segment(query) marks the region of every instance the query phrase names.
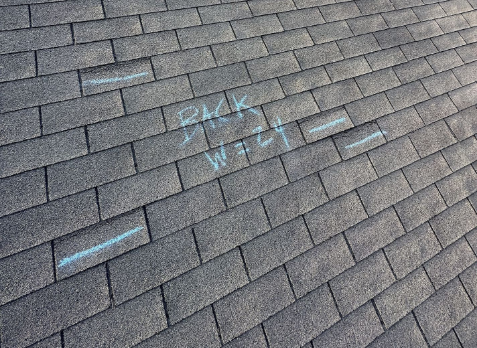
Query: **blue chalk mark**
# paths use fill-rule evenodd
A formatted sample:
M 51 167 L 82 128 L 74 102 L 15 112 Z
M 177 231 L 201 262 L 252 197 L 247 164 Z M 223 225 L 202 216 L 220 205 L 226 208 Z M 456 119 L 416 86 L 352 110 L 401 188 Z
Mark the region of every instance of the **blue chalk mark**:
M 277 123 L 273 122 L 272 127 L 274 127 L 275 131 L 281 135 L 285 144 L 287 148 L 287 149 L 291 147 L 290 146 L 284 131 L 284 129 L 282 126 L 281 118 L 277 117 Z
M 363 139 L 355 143 L 345 146 L 346 149 L 352 148 L 356 146 L 360 145 L 381 135 L 387 134 L 387 132 L 385 131 L 378 131 Z
M 145 228 L 143 227 L 137 227 L 105 242 L 88 249 L 75 254 L 69 257 L 62 259 L 58 265 L 59 268 L 66 265 L 81 258 L 85 257 L 99 251 L 112 245 L 126 238 Z
M 83 86 L 88 85 L 95 85 L 107 83 L 111 83 L 129 80 L 148 75 L 148 72 L 144 72 L 136 74 L 130 75 L 123 77 L 110 78 L 104 79 L 100 79 L 88 80 L 83 82 Z
M 213 154 L 214 158 L 213 158 L 206 152 L 204 152 L 204 153 L 206 157 L 213 166 L 215 171 L 219 170 L 220 166 L 224 166 L 225 167 L 227 165 L 226 160 L 227 159 L 225 149 L 223 145 L 223 143 L 221 143 L 220 149 L 220 153 L 217 152 Z
M 222 98 L 213 112 L 209 112 L 208 108 L 207 108 L 206 104 L 202 104 L 203 112 L 202 121 L 204 122 L 209 119 L 209 125 L 210 123 L 211 127 L 215 129 L 215 124 L 213 120 L 217 118 L 218 119 L 220 115 L 220 111 L 219 111 L 225 99 L 226 98 Z M 220 120 L 225 122 L 229 120 L 225 119 L 224 120 Z
M 179 117 L 181 121 L 181 126 L 183 127 L 184 135 L 184 141 L 179 145 L 184 146 L 187 142 L 191 141 L 194 136 L 198 130 L 200 126 L 198 123 L 197 123 L 192 132 L 193 133 L 189 133 L 186 127 L 187 126 L 193 124 L 194 124 L 195 118 L 198 115 L 199 111 L 196 107 L 192 106 L 190 106 L 178 112 Z M 190 109 L 194 110 L 194 111 L 193 115 L 188 117 L 184 119 L 183 114 L 185 112 Z
M 235 104 L 235 109 L 239 118 L 243 118 L 243 114 L 241 110 L 247 110 L 255 114 L 256 115 L 260 115 L 260 113 L 255 109 L 245 104 L 245 100 L 247 97 L 246 95 L 239 101 L 238 102 L 235 96 L 236 95 L 232 95 L 233 100 Z
M 328 128 L 336 125 L 345 121 L 347 119 L 343 118 L 340 118 L 324 125 L 310 129 L 309 132 L 310 133 L 318 132 Z
M 237 148 L 241 146 L 244 148 L 238 152 L 238 155 L 242 155 L 245 154 L 245 153 L 250 151 L 249 149 L 245 147 L 245 143 L 238 143 L 233 147 Z
M 261 135 L 262 127 L 260 126 L 258 126 L 251 132 L 256 133 L 258 132 L 257 138 L 257 142 L 259 146 L 264 147 L 270 144 L 273 140 L 273 138 L 271 138 L 263 142 L 261 140 Z

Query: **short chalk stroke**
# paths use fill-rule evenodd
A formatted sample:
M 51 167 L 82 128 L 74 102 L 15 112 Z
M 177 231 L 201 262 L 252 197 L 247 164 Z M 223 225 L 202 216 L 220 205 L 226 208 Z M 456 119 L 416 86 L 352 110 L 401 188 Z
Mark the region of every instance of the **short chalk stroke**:
M 110 246 L 132 235 L 137 232 L 145 228 L 143 227 L 137 227 L 124 233 L 101 244 L 95 246 L 91 248 L 77 253 L 69 257 L 63 259 L 59 262 L 58 267 L 61 267 L 66 265 L 79 259 L 90 255 Z
M 334 126 L 341 123 L 345 122 L 346 119 L 344 118 L 340 118 L 324 125 L 310 129 L 309 132 L 309 133 L 313 133 L 321 131 Z
M 388 133 L 385 131 L 378 131 L 363 139 L 355 143 L 345 146 L 346 149 L 349 149 L 354 147 L 365 143 L 381 135 L 383 135 L 383 136 Z
M 126 81 L 144 76 L 148 75 L 148 72 L 144 72 L 136 74 L 135 74 L 122 77 L 111 78 L 103 79 L 99 79 L 87 80 L 82 83 L 83 86 L 91 85 L 95 85 L 111 83 Z

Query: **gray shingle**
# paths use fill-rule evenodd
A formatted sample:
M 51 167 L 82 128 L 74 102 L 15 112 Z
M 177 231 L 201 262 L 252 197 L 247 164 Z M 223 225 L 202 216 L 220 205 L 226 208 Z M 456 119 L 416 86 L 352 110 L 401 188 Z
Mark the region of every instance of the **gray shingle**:
M 354 126 L 348 114 L 344 108 L 339 108 L 323 112 L 308 118 L 302 122 L 300 122 L 300 127 L 307 142 L 310 143 L 327 137 L 331 135 L 336 134 L 353 127 Z
M 377 122 L 379 126 L 382 130 L 386 131 L 385 138 L 389 141 L 393 140 L 409 133 L 425 125 L 417 112 L 414 107 L 410 107 L 391 114 L 386 115 L 378 119 Z
M 414 312 L 421 328 L 429 343 L 434 344 L 448 331 L 467 315 L 472 311 L 473 307 L 462 286 L 458 280 L 455 280 L 450 283 L 438 291 L 420 306 L 416 308 Z
M 242 259 L 238 248 L 232 251 L 212 260 L 172 280 L 164 285 L 164 296 L 166 303 L 170 322 L 174 324 L 183 319 L 248 283 L 247 277 Z
M 374 71 L 397 65 L 408 61 L 398 46 L 394 48 L 391 48 L 371 53 L 365 56 L 368 62 Z
M 456 277 L 460 273 L 474 263 L 477 259 L 471 248 L 465 239 L 466 238 L 462 238 L 448 247 L 426 263 L 424 266 L 429 277 L 437 290 Z
M 375 32 L 374 34 L 380 46 L 384 49 L 393 47 L 408 43 L 414 41 L 414 40 L 408 30 L 404 26 L 399 28 L 387 29 L 383 31 Z
M 463 168 L 436 183 L 437 186 L 447 205 L 450 206 L 469 196 L 477 190 L 477 175 L 470 165 Z
M 294 94 L 310 90 L 331 83 L 331 81 L 326 71 L 323 67 L 316 67 L 292 74 L 284 76 L 279 78 L 282 88 L 286 95 Z
M 461 85 L 454 75 L 452 71 L 446 71 L 424 78 L 421 80 L 431 97 L 443 94 L 447 92 L 452 91 L 460 87 Z
M 348 194 L 333 200 L 326 204 L 313 210 L 305 215 L 305 219 L 310 230 L 313 239 L 316 244 L 318 244 L 360 222 L 368 217 L 362 204 L 356 192 L 352 192 Z M 346 210 L 346 214 L 341 213 Z
M 231 105 L 235 104 L 233 97 L 239 98 L 239 96 L 247 96 L 247 105 L 251 107 L 258 106 L 266 103 L 284 98 L 285 96 L 278 79 L 272 79 L 250 85 L 245 86 L 236 88 L 226 91 L 226 95 L 228 100 Z M 237 106 L 233 109 L 237 112 Z
M 439 213 L 446 209 L 445 203 L 444 202 L 435 186 L 434 185 L 430 187 L 418 192 L 412 196 L 396 204 L 396 210 L 406 230 L 410 231 Z
M 358 193 L 369 215 L 373 215 L 406 198 L 413 193 L 406 179 L 401 171 L 397 171 L 389 175 L 385 176 L 358 189 Z
M 199 26 L 188 28 L 177 29 L 177 35 L 182 49 L 192 48 L 225 42 L 232 41 L 236 38 L 233 31 L 229 23 L 218 23 L 216 24 L 212 24 Z
M 4 177 L 16 174 L 25 171 L 68 160 L 87 154 L 87 148 L 84 130 L 78 127 L 77 129 L 25 141 L 4 146 L 0 148 L 0 161 L 3 165 L 0 168 L 0 177 Z
M 393 69 L 402 83 L 408 83 L 434 74 L 434 71 L 425 58 L 418 58 L 420 59 L 413 60 L 403 64 L 393 67 Z
M 140 113 L 117 118 L 103 122 L 87 126 L 90 149 L 93 152 L 102 150 L 151 136 L 164 132 L 165 128 L 162 114 L 160 109 L 154 109 Z
M 161 0 L 157 1 L 153 0 L 139 0 L 132 2 L 125 0 L 104 0 L 104 9 L 107 17 L 117 17 L 130 15 L 151 12 L 164 11 L 168 8 L 166 8 L 165 0 Z
M 157 287 L 166 282 L 182 274 L 199 265 L 199 258 L 196 249 L 192 233 L 190 230 L 184 230 L 168 236 L 156 242 L 153 242 L 114 259 L 108 263 L 109 267 L 111 283 L 115 303 L 119 304 Z
M 300 68 L 297 60 L 292 51 L 282 53 L 246 62 L 247 68 L 249 72 L 253 82 L 265 80 L 280 76 L 289 74 L 300 71 Z
M 307 69 L 313 67 L 319 66 L 337 61 L 343 59 L 343 56 L 340 51 L 338 45 L 334 42 L 330 43 L 326 43 L 319 45 L 314 45 L 314 46 L 301 49 L 294 51 L 300 65 L 303 69 Z
M 6 31 L 0 32 L 0 54 L 10 53 L 55 47 L 70 45 L 72 44 L 72 37 L 71 30 L 69 25 L 59 25 L 57 26 L 51 26 L 39 28 L 24 29 L 12 31 Z
M 443 51 L 460 46 L 462 46 L 466 44 L 464 40 L 460 34 L 458 33 L 450 33 L 448 34 L 442 35 L 431 39 L 439 51 Z
M 184 132 L 188 132 L 193 133 L 190 127 L 183 131 L 182 129 L 168 132 L 134 142 L 134 148 L 138 170 L 142 172 L 150 169 L 159 167 L 165 164 L 171 163 L 177 160 L 194 155 L 200 152 L 208 150 L 207 142 L 202 128 L 200 125 L 194 136 L 193 140 L 185 144 L 184 136 Z
M 205 71 L 196 72 L 190 74 L 190 81 L 195 95 L 200 96 L 222 91 L 226 89 L 246 85 L 251 82 L 244 63 L 237 63 L 232 65 L 210 69 Z
M 367 303 L 354 312 L 344 318 L 338 323 L 334 325 L 329 329 L 313 340 L 313 345 L 320 347 L 334 347 L 338 348 L 353 347 L 360 348 L 365 347 L 384 331 L 383 330 L 379 318 L 371 303 Z
M 47 4 L 39 4 L 31 6 L 31 22 L 33 27 L 44 26 L 75 22 L 79 22 L 104 18 L 103 9 L 100 0 L 72 0 L 74 1 L 62 2 L 58 2 Z
M 2 282 L 0 286 L 0 304 L 3 305 L 11 301 L 42 288 L 54 282 L 54 278 L 51 247 L 51 243 L 46 243 L 39 246 L 0 260 L 0 268 L 2 275 Z
M 309 211 L 329 201 L 320 182 L 319 176 L 315 174 L 285 186 L 268 194 L 263 197 L 263 202 L 272 226 L 277 226 Z
M 266 15 L 248 19 L 244 19 L 231 22 L 232 27 L 237 39 L 240 39 L 264 35 L 283 31 L 283 28 L 277 16 L 278 15 Z
M 323 286 L 311 292 L 271 318 L 266 321 L 263 325 L 271 347 L 289 347 L 293 345 L 301 346 L 312 339 L 338 321 L 340 317 L 335 305 L 329 289 L 325 284 Z
M 35 344 L 31 346 L 28 347 L 30 348 L 62 348 L 61 337 L 62 336 L 58 333 Z
M 473 43 L 477 41 L 477 32 L 476 28 L 472 27 L 473 28 L 466 29 L 459 32 L 460 36 L 464 39 L 466 43 Z
M 424 348 L 428 346 L 413 316 L 409 314 L 402 320 L 396 324 L 375 340 L 372 344 L 367 347 L 372 348 L 382 348 L 391 347 L 394 345 L 406 347 L 406 346 L 416 348 Z
M 410 7 L 423 5 L 425 3 L 421 0 L 392 0 L 394 7 L 397 9 L 405 8 Z
M 470 204 L 468 200 L 464 200 L 449 208 L 432 219 L 430 221 L 432 227 L 442 245 L 446 247 L 477 226 L 477 215 Z
M 200 16 L 196 8 L 192 9 L 185 9 L 173 11 L 159 12 L 145 14 L 141 16 L 141 22 L 143 26 L 145 33 L 176 29 L 199 25 L 201 24 Z
M 256 347 L 257 348 L 267 348 L 267 343 L 262 327 L 259 325 L 254 328 L 223 346 L 223 347 L 228 348 Z
M 247 3 L 239 2 L 240 3 L 223 4 L 214 6 L 200 7 L 198 8 L 199 14 L 203 24 L 206 24 L 218 22 L 224 22 L 246 18 L 252 17 L 251 11 Z
M 106 219 L 130 210 L 166 197 L 181 191 L 177 170 L 174 164 L 171 164 L 146 172 L 138 174 L 113 182 L 98 187 L 98 194 L 101 213 L 102 218 Z
M 456 142 L 445 122 L 441 120 L 437 122 L 420 129 L 410 135 L 410 139 L 421 157 L 425 157 Z
M 431 39 L 422 40 L 414 42 L 403 45 L 400 47 L 403 52 L 408 60 L 416 59 L 430 55 L 436 53 L 437 49 Z
M 265 274 L 271 270 L 283 264 L 289 260 L 301 254 L 312 247 L 313 245 L 306 226 L 302 218 L 298 218 L 276 228 L 267 233 L 256 238 L 242 246 L 242 250 L 245 262 L 251 278 L 253 280 Z
M 452 170 L 455 171 L 477 160 L 477 141 L 473 136 L 467 139 L 442 150 L 444 157 Z
M 385 69 L 361 76 L 356 77 L 356 81 L 363 95 L 367 96 L 391 89 L 400 85 L 400 81 L 392 69 L 388 68 L 389 69 Z
M 54 239 L 93 224 L 99 221 L 98 210 L 95 193 L 91 190 L 59 200 L 53 201 L 0 219 L 0 227 L 3 232 L 4 239 L 0 249 L 0 257 L 4 257 Z
M 202 259 L 206 261 L 226 252 L 266 232 L 270 229 L 263 207 L 259 201 L 255 200 L 231 209 L 216 216 L 208 219 L 196 225 L 194 229 L 198 246 Z
M 161 79 L 198 71 L 211 68 L 216 66 L 210 47 L 204 47 L 200 48 L 180 51 L 172 53 L 155 56 L 151 59 L 157 79 Z
M 420 21 L 424 21 L 428 20 L 442 17 L 446 16 L 446 15 L 442 8 L 439 4 L 431 4 L 422 6 L 414 7 L 412 11 L 416 14 Z
M 385 143 L 386 141 L 379 129 L 376 123 L 369 123 L 360 125 L 349 130 L 334 136 L 333 139 L 343 159 L 345 160 L 360 154 Z
M 117 180 L 127 176 L 135 174 L 134 162 L 130 146 L 123 146 L 95 154 L 85 156 L 72 160 L 47 167 L 48 183 L 48 192 L 51 199 L 56 199 L 100 185 L 109 182 Z
M 70 46 L 41 50 L 37 52 L 38 75 L 44 75 L 84 68 L 112 63 L 114 63 L 114 59 L 111 44 L 109 41 L 99 41 L 101 42 L 90 43 L 79 45 Z
M 361 155 L 334 165 L 321 171 L 320 174 L 325 188 L 330 198 L 333 199 L 368 183 L 378 178 L 367 156 L 365 155 Z
M 352 79 L 342 81 L 318 88 L 312 91 L 320 110 L 326 110 L 349 103 L 358 99 L 362 98 L 362 94 L 358 87 L 357 83 Z
M 457 112 L 458 110 L 447 95 L 442 95 L 419 104 L 415 106 L 417 111 L 422 119 L 426 125 L 437 121 L 453 114 Z
M 380 251 L 370 257 L 362 261 L 330 281 L 330 286 L 341 314 L 346 315 L 350 313 L 391 285 L 395 279 L 387 263 L 383 253 Z
M 274 121 L 278 116 L 282 121 L 284 123 L 288 123 L 296 120 L 301 119 L 319 112 L 320 111 L 311 93 L 307 91 L 303 93 L 294 95 L 263 105 L 263 110 L 267 118 L 270 123 Z
M 171 233 L 206 219 L 219 213 L 225 209 L 221 191 L 218 182 L 215 181 L 178 194 L 147 206 L 147 214 L 149 223 L 151 227 L 151 236 L 156 240 L 161 238 Z
M 220 300 L 213 305 L 217 316 L 218 323 L 224 342 L 228 342 L 266 319 L 286 307 L 293 302 L 293 295 L 284 268 L 280 267 Z
M 356 3 L 360 10 L 363 15 L 372 14 L 376 13 L 389 11 L 394 9 L 394 7 L 390 0 L 357 0 Z
M 444 33 L 439 26 L 435 20 L 431 20 L 429 21 L 421 22 L 408 25 L 407 28 L 413 37 L 416 41 L 438 36 Z
M 76 72 L 65 73 L 9 82 L 0 84 L 0 112 L 2 113 L 54 102 L 80 97 L 78 76 Z
M 470 107 L 476 104 L 477 100 L 477 83 L 473 83 L 473 84 L 460 88 L 450 92 L 449 95 L 456 106 L 460 110 Z
M 120 306 L 107 310 L 92 318 L 86 320 L 64 331 L 64 338 L 65 346 L 91 347 L 91 345 L 106 346 L 131 346 L 160 331 L 167 327 L 166 317 L 163 306 L 162 297 L 160 290 L 154 290 Z
M 382 13 L 384 19 L 390 28 L 398 27 L 414 23 L 419 22 L 419 20 L 415 13 L 410 9 L 399 9 L 393 1 L 393 4 L 397 10 L 393 11 Z
M 34 52 L 23 52 L 25 53 L 20 53 L 4 55 L 0 55 L 0 66 L 2 66 L 0 73 L 0 82 L 10 81 L 20 79 L 32 77 L 36 75 L 35 61 L 35 57 Z
M 429 99 L 429 95 L 424 88 L 421 82 L 417 81 L 396 88 L 385 92 L 390 102 L 395 110 L 400 110 L 418 103 Z
M 142 34 L 141 24 L 138 16 L 131 16 L 129 17 L 122 17 L 110 19 L 98 20 L 86 22 L 74 23 L 73 28 L 75 42 L 82 43 L 117 38 L 121 37 L 138 35 Z
M 461 273 L 459 277 L 463 284 L 472 301 L 475 301 L 477 298 L 477 284 L 476 280 L 477 270 L 477 265 L 475 262 L 473 265 L 468 268 L 462 273 Z M 475 236 L 475 231 L 471 233 Z M 469 239 L 469 234 L 467 237 L 468 241 Z
M 285 12 L 278 14 L 279 19 L 283 26 L 285 30 L 295 29 L 302 27 L 307 27 L 311 26 L 325 23 L 319 8 L 315 7 L 314 8 L 304 9 Z
M 174 31 L 164 31 L 166 32 L 152 33 L 135 36 L 119 38 L 113 39 L 115 58 L 119 61 L 125 61 L 145 57 L 153 56 L 175 51 L 179 50 L 180 47 L 176 35 Z
M 326 65 L 325 67 L 332 81 L 335 82 L 351 78 L 356 76 L 363 75 L 367 73 L 371 72 L 371 68 L 364 57 L 355 57 Z
M 355 125 L 358 125 L 375 120 L 385 115 L 393 112 L 394 110 L 385 94 L 381 93 L 358 100 L 346 105 L 345 107 L 351 119 Z
M 350 246 L 353 254 L 358 262 L 362 260 L 404 234 L 404 230 L 400 222 L 396 213 L 393 208 L 388 208 L 380 213 L 359 223 L 355 226 L 345 231 L 345 235 Z
M 31 171 L 19 174 L 6 178 L 0 180 L 0 195 L 3 199 L 0 203 L 0 216 L 6 215 L 38 205 L 45 203 L 47 199 L 46 194 L 46 184 L 45 171 L 41 169 Z
M 388 28 L 388 25 L 380 14 L 376 14 L 374 15 L 364 16 L 356 18 L 351 18 L 347 20 L 349 26 L 355 35 L 358 35 L 370 33 Z
M 407 275 L 437 254 L 441 249 L 440 245 L 436 237 L 428 223 L 426 223 L 409 232 L 384 248 L 385 253 L 397 278 L 401 279 L 407 276 Z
M 460 341 L 464 347 L 470 347 L 477 342 L 477 337 L 473 329 L 477 323 L 477 311 L 473 310 L 464 320 L 455 327 L 455 331 Z
M 42 106 L 41 110 L 42 114 L 42 118 L 43 134 L 50 134 L 79 127 L 85 125 L 118 117 L 123 115 L 124 111 L 119 90 L 102 94 L 69 100 L 63 102 Z
M 321 7 L 320 10 L 322 13 L 325 21 L 329 22 L 352 18 L 361 16 L 361 12 L 355 3 L 349 2 L 337 4 L 329 4 L 331 5 Z
M 292 0 L 250 0 L 248 3 L 251 9 L 254 16 L 258 16 L 268 14 L 283 12 L 296 9 Z
M 462 346 L 457 337 L 454 330 L 451 330 L 438 341 L 433 347 L 434 348 L 462 348 Z
M 98 224 L 61 238 L 54 241 L 55 265 L 56 274 L 58 279 L 63 279 L 115 257 L 149 242 L 149 237 L 148 230 L 142 210 L 138 210 L 107 222 Z M 125 241 L 116 241 L 113 245 L 110 241 L 120 237 Z M 104 247 L 104 243 L 109 243 L 107 248 Z
M 177 77 L 126 88 L 122 90 L 125 105 L 128 113 L 133 113 L 142 111 L 181 101 L 192 98 L 192 90 L 188 78 L 184 76 Z
M 67 280 L 52 285 L 36 292 L 17 301 L 11 303 L 2 308 L 2 312 L 5 316 L 3 320 L 2 345 L 12 347 L 21 347 L 36 342 L 97 313 L 107 308 L 110 304 L 105 267 L 98 267 Z
M 434 289 L 423 268 L 420 268 L 403 279 L 397 282 L 376 297 L 375 302 L 386 327 L 389 328 L 397 322 L 412 310 L 423 302 L 434 293 Z
M 375 169 L 379 176 L 384 176 L 413 162 L 418 160 L 420 158 L 408 137 L 402 137 L 369 152 L 370 159 Z
M 268 55 L 267 49 L 261 38 L 249 38 L 251 39 L 239 40 L 228 43 L 224 43 L 212 46 L 212 50 L 217 63 L 220 66 L 253 59 L 263 57 Z
M 282 52 L 288 51 L 314 45 L 311 38 L 306 29 L 295 29 L 293 30 L 286 30 L 288 31 L 263 36 L 263 39 L 267 47 L 270 54 L 274 54 Z
M 411 186 L 414 191 L 418 191 L 452 173 L 449 167 L 441 153 L 436 153 L 412 164 L 403 169 L 405 175 Z
M 346 38 L 354 36 L 346 21 L 339 21 L 337 22 L 327 23 L 309 27 L 307 29 L 313 40 L 315 44 L 319 44 Z
M 168 9 L 171 10 L 179 9 L 184 8 L 189 8 L 193 7 L 210 5 L 219 4 L 221 0 L 166 0 L 167 2 Z
M 468 108 L 457 113 L 447 118 L 446 122 L 458 140 L 460 141 L 469 137 L 476 133 L 477 133 L 477 109 L 473 108 Z
M 17 6 L 15 7 L 4 7 L 0 8 L 0 17 L 2 21 L 0 25 L 0 31 L 7 30 L 11 30 L 24 28 L 28 28 L 30 25 L 30 17 L 28 6 Z
M 340 162 L 340 157 L 338 152 L 331 139 L 325 139 L 294 150 L 282 155 L 282 158 L 285 169 L 289 178 L 292 182 L 325 168 L 336 163 Z
M 432 67 L 437 73 L 463 65 L 464 63 L 455 50 L 449 50 L 444 52 L 443 52 L 432 55 L 426 58 Z M 454 70 L 459 72 L 463 70 L 462 68 L 460 69 L 458 68 Z M 463 80 L 459 79 L 459 81 L 464 85 Z M 473 82 L 472 80 L 467 83 Z M 474 79 L 477 80 L 477 78 Z
M 99 93 L 153 81 L 154 76 L 149 59 L 144 59 L 135 61 L 116 64 L 112 64 L 105 66 L 86 69 L 80 71 L 82 88 L 84 94 L 87 95 Z
M 460 30 L 467 28 L 469 28 L 469 24 L 466 20 L 462 15 L 453 15 L 455 16 L 451 16 L 443 18 L 436 19 L 436 21 L 444 33 L 454 32 Z
M 470 63 L 458 67 L 452 70 L 457 78 L 462 85 L 466 85 L 471 83 L 477 81 L 477 74 L 475 71 L 477 68 L 477 61 Z M 458 57 L 459 65 L 463 64 L 463 62 Z
M 226 202 L 230 206 L 234 206 L 248 201 L 287 184 L 288 182 L 285 171 L 281 162 L 278 158 L 256 164 L 252 167 L 246 168 L 221 178 L 221 182 Z

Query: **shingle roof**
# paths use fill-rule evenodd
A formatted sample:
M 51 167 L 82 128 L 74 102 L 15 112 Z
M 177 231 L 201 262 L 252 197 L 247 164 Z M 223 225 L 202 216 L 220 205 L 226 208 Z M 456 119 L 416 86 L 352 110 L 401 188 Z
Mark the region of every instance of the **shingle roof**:
M 477 347 L 477 10 L 477 0 L 34 0 L 0 0 L 0 347 L 24 347 L 253 348 Z

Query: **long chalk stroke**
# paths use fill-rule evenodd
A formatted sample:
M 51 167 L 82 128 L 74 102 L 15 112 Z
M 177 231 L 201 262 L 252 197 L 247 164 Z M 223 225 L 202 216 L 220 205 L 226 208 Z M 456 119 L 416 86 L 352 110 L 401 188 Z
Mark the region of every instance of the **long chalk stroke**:
M 328 128 L 336 125 L 345 121 L 347 119 L 343 118 L 340 118 L 324 125 L 310 129 L 309 132 L 310 133 L 318 132 Z
M 385 131 L 378 131 L 363 139 L 355 143 L 345 146 L 346 149 L 352 148 L 356 146 L 360 145 L 381 135 L 387 134 L 387 132 Z
M 135 74 L 122 77 L 111 78 L 103 79 L 99 79 L 87 80 L 83 82 L 83 86 L 88 85 L 96 85 L 100 84 L 111 83 L 129 80 L 148 75 L 148 72 L 144 72 L 136 74 Z
M 137 227 L 105 242 L 101 244 L 95 246 L 91 248 L 77 253 L 69 257 L 62 259 L 58 265 L 58 267 L 64 266 L 72 262 L 108 247 L 122 240 L 143 229 L 145 227 Z

